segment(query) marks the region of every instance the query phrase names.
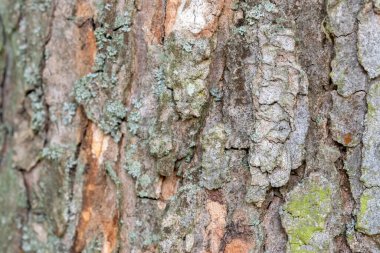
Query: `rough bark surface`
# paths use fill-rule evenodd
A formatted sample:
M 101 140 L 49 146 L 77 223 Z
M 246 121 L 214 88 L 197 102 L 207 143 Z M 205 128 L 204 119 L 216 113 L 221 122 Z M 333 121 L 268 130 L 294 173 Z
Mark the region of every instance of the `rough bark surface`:
M 293 252 L 380 252 L 380 0 L 0 0 L 0 252 L 206 252 L 210 253 Z

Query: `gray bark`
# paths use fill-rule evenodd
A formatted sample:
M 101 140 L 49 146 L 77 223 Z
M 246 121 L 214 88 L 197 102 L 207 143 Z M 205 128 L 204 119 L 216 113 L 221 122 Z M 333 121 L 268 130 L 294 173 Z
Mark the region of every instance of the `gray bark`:
M 280 252 L 380 252 L 380 1 L 373 0 L 80 0 L 0 0 L 0 149 L 0 252 L 7 252 Z

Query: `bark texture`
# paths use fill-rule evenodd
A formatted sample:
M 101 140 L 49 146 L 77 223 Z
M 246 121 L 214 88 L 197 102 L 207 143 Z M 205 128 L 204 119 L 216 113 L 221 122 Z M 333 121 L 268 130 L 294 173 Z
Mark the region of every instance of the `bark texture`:
M 0 0 L 0 241 L 0 252 L 203 252 L 207 253 L 296 252 L 380 252 L 380 0 Z

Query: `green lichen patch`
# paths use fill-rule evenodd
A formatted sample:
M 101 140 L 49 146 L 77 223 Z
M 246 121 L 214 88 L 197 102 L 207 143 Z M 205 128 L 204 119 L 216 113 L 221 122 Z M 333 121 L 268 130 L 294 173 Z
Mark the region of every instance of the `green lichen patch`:
M 105 112 L 104 110 L 105 115 L 109 115 L 111 117 L 115 117 L 121 119 L 125 117 L 126 115 L 126 109 L 122 102 L 120 101 L 107 101 L 105 105 Z
M 287 196 L 287 200 L 284 209 L 283 217 L 282 221 L 289 237 L 289 247 L 291 252 L 320 252 L 324 250 L 321 245 L 316 245 L 313 242 L 313 237 L 319 236 L 325 232 L 326 220 L 332 208 L 331 197 L 332 191 L 327 180 L 323 179 L 320 175 L 311 175 L 307 181 L 297 187 Z
M 23 77 L 28 88 L 29 87 L 36 87 L 41 81 L 41 75 L 38 66 L 31 64 L 25 68 Z
M 380 213 L 379 209 L 380 201 L 380 191 L 379 187 L 373 187 L 364 191 L 360 199 L 360 206 L 359 211 L 357 215 L 357 219 L 356 228 L 359 231 L 368 235 L 375 235 L 380 234 Z

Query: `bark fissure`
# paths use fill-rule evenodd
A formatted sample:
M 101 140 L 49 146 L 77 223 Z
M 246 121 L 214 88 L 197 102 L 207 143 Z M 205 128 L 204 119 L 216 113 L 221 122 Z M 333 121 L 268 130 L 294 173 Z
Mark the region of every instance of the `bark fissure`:
M 379 219 L 380 187 L 378 158 L 380 114 L 380 4 L 375 0 L 347 0 L 302 1 L 135 0 L 61 0 L 3 0 L 0 4 L 0 218 L 3 229 L 0 233 L 0 252 L 192 252 L 378 252 L 380 225 Z

